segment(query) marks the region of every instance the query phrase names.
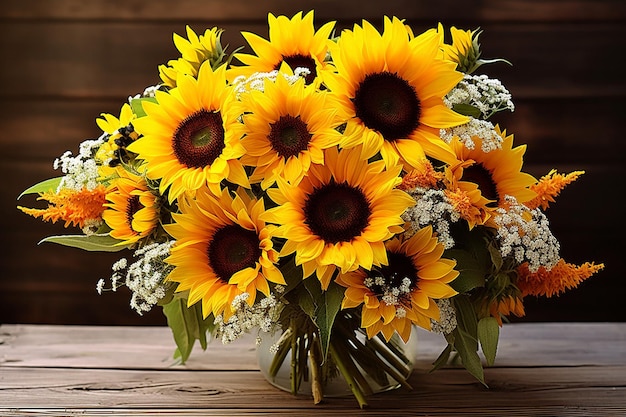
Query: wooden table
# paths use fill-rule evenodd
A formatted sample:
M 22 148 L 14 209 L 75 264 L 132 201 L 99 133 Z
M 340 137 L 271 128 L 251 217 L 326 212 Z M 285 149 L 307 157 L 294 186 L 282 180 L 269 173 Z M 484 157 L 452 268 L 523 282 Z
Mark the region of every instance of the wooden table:
M 360 410 L 353 398 L 331 398 L 316 407 L 307 396 L 294 397 L 269 385 L 258 371 L 252 337 L 227 345 L 212 341 L 207 352 L 197 349 L 185 366 L 177 365 L 172 359 L 174 345 L 169 329 L 161 327 L 114 327 L 27 325 L 0 325 L 0 416 L 46 415 L 63 416 L 141 415 L 194 416 L 271 415 L 290 416 L 427 416 L 626 416 L 626 323 L 520 323 L 505 325 L 501 332 L 501 341 L 495 366 L 486 369 L 487 389 L 464 370 L 450 367 L 428 374 L 429 365 L 439 354 L 444 342 L 439 335 L 420 332 L 420 351 L 416 370 L 410 380 L 413 391 L 401 389 L 369 397 L 369 409 Z

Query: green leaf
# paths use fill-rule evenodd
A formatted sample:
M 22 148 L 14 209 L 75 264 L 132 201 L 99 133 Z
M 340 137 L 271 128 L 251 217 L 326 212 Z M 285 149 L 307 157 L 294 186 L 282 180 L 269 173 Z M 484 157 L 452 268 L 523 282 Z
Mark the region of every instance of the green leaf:
M 294 299 L 294 303 L 298 305 L 312 320 L 315 317 L 317 308 L 322 296 L 321 286 L 318 280 L 314 277 L 309 278 L 304 280 L 299 287 L 299 291 L 292 292 Z
M 146 102 L 151 102 L 155 103 L 157 102 L 156 98 L 152 97 L 146 97 L 142 98 L 135 98 L 130 101 L 130 105 L 133 112 L 138 118 L 146 116 L 146 113 L 143 108 L 143 103 Z
M 462 103 L 458 103 L 453 105 L 453 110 L 456 112 L 466 116 L 471 116 L 475 118 L 480 118 L 481 114 L 481 111 L 476 107 L 469 104 Z
M 474 342 L 472 346 L 471 346 L 474 351 L 478 351 L 477 328 L 478 317 L 472 303 L 468 296 L 457 295 L 452 300 L 457 313 L 457 328 L 461 329 L 471 337 Z
M 21 193 L 17 198 L 18 199 L 25 195 L 30 194 L 35 194 L 47 192 L 56 190 L 61 182 L 63 177 L 54 177 L 56 178 L 51 178 L 38 183 L 28 188 Z
M 503 259 L 500 250 L 491 243 L 487 245 L 487 248 L 489 252 L 491 262 L 493 265 L 495 271 L 499 271 L 502 267 L 503 263 Z
M 289 257 L 281 259 L 280 268 L 287 285 L 283 293 L 285 295 L 289 293 L 303 283 L 303 274 L 301 266 L 295 264 L 295 256 L 289 256 Z
M 186 362 L 192 351 L 196 340 L 199 340 L 202 348 L 206 350 L 207 344 L 206 333 L 213 328 L 211 317 L 203 320 L 200 302 L 188 307 L 187 300 L 181 297 L 175 297 L 171 302 L 163 306 L 163 312 L 167 319 L 167 323 L 172 332 L 177 348 L 174 354 L 174 358 L 180 359 L 182 363 Z
M 168 326 L 170 327 L 177 348 L 173 358 L 179 358 L 183 364 L 188 358 L 192 350 L 195 339 L 191 334 L 193 328 L 197 327 L 196 317 L 194 313 L 190 318 L 186 313 L 188 309 L 184 298 L 175 297 L 171 302 L 163 306 L 163 312 L 166 317 Z
M 484 373 L 481 361 L 476 349 L 477 341 L 473 337 L 463 330 L 457 327 L 453 332 L 454 336 L 454 346 L 460 357 L 464 368 L 472 375 L 484 385 L 486 385 L 484 379 Z
M 341 304 L 344 297 L 344 289 L 332 281 L 328 288 L 323 294 L 323 298 L 318 306 L 314 320 L 319 330 L 322 353 L 322 357 L 325 358 L 328 352 L 330 341 L 332 327 L 337 314 L 341 308 Z
M 205 319 L 203 316 L 201 305 L 200 303 L 196 303 L 193 310 L 195 311 L 196 316 L 198 325 L 193 335 L 200 343 L 201 348 L 206 351 L 208 344 L 207 332 L 213 332 L 214 326 L 214 317 L 215 316 L 211 315 Z
M 449 343 L 439 356 L 433 363 L 433 368 L 429 371 L 432 372 L 440 368 L 448 363 L 451 353 L 453 349 L 453 344 Z
M 299 306 L 311 319 L 315 324 L 319 331 L 320 343 L 322 350 L 322 357 L 325 359 L 328 352 L 332 327 L 336 316 L 340 309 L 344 294 L 344 288 L 333 282 L 331 283 L 326 291 L 322 290 L 319 280 L 314 277 L 310 277 L 302 281 L 301 291 L 292 291 L 293 296 L 291 302 Z
M 478 323 L 477 333 L 480 344 L 488 365 L 492 366 L 495 361 L 499 337 L 499 332 L 500 328 L 497 321 L 494 317 L 486 317 L 481 319 Z
M 445 257 L 456 260 L 457 264 L 455 268 L 459 272 L 459 276 L 449 284 L 458 292 L 461 293 L 465 293 L 475 288 L 484 286 L 485 284 L 486 269 L 482 263 L 468 251 L 460 249 L 451 249 L 445 252 Z
M 77 248 L 89 251 L 117 252 L 127 248 L 127 245 L 121 245 L 121 241 L 112 237 L 108 234 L 94 234 L 90 235 L 64 235 L 50 236 L 43 239 L 38 243 L 40 244 L 46 242 L 59 244 L 65 246 Z

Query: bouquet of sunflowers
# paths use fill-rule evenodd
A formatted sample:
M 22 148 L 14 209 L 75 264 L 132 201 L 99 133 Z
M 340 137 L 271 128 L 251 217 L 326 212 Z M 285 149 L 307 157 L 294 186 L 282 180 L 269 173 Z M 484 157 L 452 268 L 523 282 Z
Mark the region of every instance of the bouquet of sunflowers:
M 525 296 L 552 296 L 574 287 L 604 267 L 600 264 L 572 265 L 559 257 L 559 244 L 544 213 L 564 187 L 582 174 L 551 171 L 539 179 L 522 171 L 525 146 L 514 146 L 512 135 L 489 119 L 499 111 L 514 111 L 510 93 L 499 81 L 479 72 L 484 64 L 507 61 L 481 59 L 479 31 L 450 28 L 451 38 L 441 25 L 416 35 L 401 19 L 385 17 L 381 31 L 367 21 L 336 33 L 334 21 L 315 29 L 313 12 L 290 17 L 269 15 L 269 40 L 253 33 L 242 33 L 251 53 L 238 49 L 229 54 L 221 43 L 222 29 L 212 27 L 199 36 L 187 26 L 186 37 L 173 34 L 180 57 L 159 66 L 160 81 L 122 104 L 119 117 L 104 113 L 96 121 L 103 133 L 96 139 L 82 141 L 77 156 L 68 151 L 54 162 L 63 175 L 34 185 L 22 194 L 37 194 L 48 203 L 46 209 L 18 207 L 27 214 L 81 229 L 79 234 L 47 237 L 44 241 L 95 251 L 130 251 L 132 259 L 121 258 L 113 265 L 110 279 L 98 281 L 98 292 L 129 287 L 131 307 L 141 314 L 158 305 L 163 309 L 177 346 L 176 356 L 184 363 L 197 341 L 204 350 L 212 337 L 228 343 L 254 330 L 261 339 L 276 335 L 269 349 L 272 355 L 266 374 L 271 382 L 286 363 L 290 390 L 295 394 L 308 382 L 315 402 L 322 401 L 329 381 L 342 378 L 363 408 L 370 394 L 388 381 L 407 387 L 413 357 L 402 349 L 417 326 L 442 334 L 448 345 L 433 365 L 437 369 L 453 357 L 483 383 L 483 357 L 488 365 L 495 360 L 500 326 L 509 315 L 523 316 Z

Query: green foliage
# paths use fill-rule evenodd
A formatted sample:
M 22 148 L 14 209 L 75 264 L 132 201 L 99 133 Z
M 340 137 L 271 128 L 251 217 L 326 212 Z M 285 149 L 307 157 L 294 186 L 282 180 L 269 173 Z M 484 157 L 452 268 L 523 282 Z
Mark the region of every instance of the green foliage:
M 461 328 L 457 327 L 452 333 L 446 336 L 448 343 L 452 344 L 459 356 L 463 367 L 473 376 L 485 386 L 484 373 L 481 361 L 477 351 L 474 347 L 475 347 L 477 343 L 474 337 Z
M 213 321 L 213 315 L 203 319 L 201 305 L 198 303 L 188 307 L 186 299 L 179 297 L 174 297 L 171 301 L 163 306 L 163 312 L 167 319 L 167 323 L 172 332 L 177 348 L 174 354 L 174 359 L 179 359 L 181 363 L 185 363 L 189 357 L 193 349 L 196 340 L 198 340 L 203 350 L 207 349 L 207 333 L 212 332 L 214 328 Z
M 439 356 L 433 363 L 433 367 L 430 371 L 430 372 L 434 372 L 435 370 L 439 369 L 448 363 L 450 359 L 450 357 L 453 351 L 453 344 L 449 343 Z
M 295 256 L 290 256 L 282 259 L 281 258 L 279 267 L 287 284 L 285 290 L 283 291 L 283 295 L 287 295 L 301 284 L 303 279 L 303 273 L 301 267 L 295 264 Z
M 30 187 L 25 190 L 19 195 L 17 199 L 20 199 L 22 196 L 30 194 L 37 194 L 46 192 L 51 191 L 55 191 L 58 187 L 63 177 L 54 177 L 56 178 L 51 178 L 40 182 Z
M 479 27 L 478 29 L 472 31 L 471 41 L 472 39 L 472 46 L 467 51 L 465 55 L 459 55 L 458 58 L 459 61 L 457 69 L 458 70 L 467 74 L 471 74 L 477 70 L 482 65 L 501 62 L 512 65 L 508 60 L 500 58 L 490 59 L 481 59 L 482 51 L 479 41 L 479 37 L 482 32 Z
M 499 337 L 499 325 L 497 321 L 494 317 L 485 317 L 478 321 L 477 332 L 478 339 L 480 343 L 482 351 L 484 354 L 488 365 L 492 366 L 495 361 Z
M 143 103 L 146 102 L 151 102 L 155 103 L 157 102 L 156 98 L 150 97 L 146 97 L 142 98 L 134 98 L 130 101 L 130 105 L 133 112 L 138 118 L 146 116 L 146 114 L 143 108 Z
M 471 291 L 472 289 L 485 286 L 486 278 L 490 271 L 494 262 L 495 255 L 492 251 L 491 245 L 484 244 L 490 240 L 489 232 L 482 228 L 475 228 L 471 231 L 465 227 L 455 231 L 455 239 L 459 244 L 453 249 L 445 251 L 444 257 L 456 260 L 457 264 L 455 268 L 459 272 L 459 276 L 450 284 L 456 291 L 462 294 Z
M 122 245 L 120 240 L 114 238 L 108 234 L 76 235 L 64 235 L 50 236 L 43 239 L 39 242 L 39 244 L 47 242 L 59 244 L 65 246 L 82 249 L 88 251 L 117 252 L 127 248 L 127 245 Z
M 456 352 L 461 361 L 462 366 L 473 376 L 485 386 L 484 372 L 481 360 L 478 351 L 479 330 L 478 319 L 470 298 L 465 295 L 457 295 L 452 301 L 457 313 L 457 327 L 450 333 L 445 335 L 448 344 L 433 364 L 433 371 L 440 368 L 449 362 L 452 353 Z M 480 330 L 484 335 L 486 345 L 490 356 L 494 352 L 493 358 L 495 359 L 495 348 L 493 348 L 492 328 L 484 328 Z M 490 322 L 485 322 L 482 326 L 489 327 Z M 497 339 L 495 343 L 497 347 Z
M 472 105 L 463 103 L 453 104 L 453 110 L 458 113 L 467 116 L 471 116 L 475 118 L 480 118 L 482 114 L 481 110 L 480 110 L 476 107 Z
M 485 286 L 485 265 L 470 252 L 462 249 L 451 249 L 446 252 L 446 257 L 456 260 L 457 264 L 455 268 L 459 272 L 459 276 L 450 284 L 453 288 L 455 290 L 460 293 L 465 293 L 475 288 Z
M 478 318 L 473 305 L 469 297 L 464 295 L 455 296 L 452 301 L 457 313 L 457 329 L 463 331 L 467 336 L 471 338 L 471 344 L 468 340 L 467 346 L 472 349 L 470 350 L 477 351 L 478 349 L 477 328 Z
M 337 314 L 341 308 L 341 304 L 344 294 L 344 288 L 333 282 L 331 283 L 326 291 L 322 290 L 319 280 L 314 277 L 303 280 L 299 291 L 294 292 L 293 302 L 300 306 L 304 312 L 308 315 L 315 324 L 319 331 L 319 336 L 322 353 L 322 358 L 326 358 L 329 347 L 332 328 Z

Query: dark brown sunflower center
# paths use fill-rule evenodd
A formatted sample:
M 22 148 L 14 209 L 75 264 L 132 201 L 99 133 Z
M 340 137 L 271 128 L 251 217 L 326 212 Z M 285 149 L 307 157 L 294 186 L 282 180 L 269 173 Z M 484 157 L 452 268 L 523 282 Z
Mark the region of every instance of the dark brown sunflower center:
M 268 138 L 274 150 L 281 156 L 285 158 L 298 155 L 302 151 L 306 150 L 311 139 L 312 135 L 308 132 L 306 123 L 301 120 L 300 116 L 294 117 L 290 115 L 280 116 L 278 121 L 270 124 L 271 129 Z
M 347 242 L 360 235 L 368 225 L 371 209 L 367 199 L 361 190 L 344 183 L 339 184 L 332 182 L 324 186 L 314 190 L 305 203 L 304 209 L 305 221 L 312 232 L 328 243 Z
M 490 171 L 485 168 L 481 163 L 475 163 L 463 170 L 462 181 L 472 182 L 478 185 L 479 190 L 484 197 L 490 200 L 494 200 L 496 202 L 491 204 L 496 205 L 499 200 L 499 195 L 496 184 L 494 182 Z
M 214 234 L 213 238 L 209 244 L 208 251 L 208 256 L 209 264 L 218 277 L 222 280 L 227 283 L 233 274 L 248 267 L 254 268 L 256 263 L 261 255 L 260 242 L 257 233 L 254 231 L 245 229 L 238 225 L 227 225 L 217 230 Z
M 120 127 L 118 130 L 119 135 L 113 142 L 117 147 L 113 152 L 114 156 L 109 162 L 109 166 L 114 167 L 119 165 L 123 162 L 127 163 L 130 159 L 130 154 L 126 151 L 126 147 L 136 140 L 138 136 L 137 132 L 135 132 L 134 127 L 130 122 L 126 127 Z M 110 137 L 109 142 L 111 141 Z
M 376 268 L 369 272 L 368 276 L 364 281 L 364 285 L 383 302 L 387 305 L 404 306 L 410 308 L 411 303 L 410 299 L 410 295 L 417 287 L 419 280 L 417 276 L 418 271 L 410 257 L 402 253 L 387 252 L 389 264 L 379 268 Z
M 139 196 L 133 195 L 128 198 L 126 213 L 127 224 L 131 230 L 136 231 L 132 227 L 133 218 L 136 213 L 143 208 L 145 207 L 141 204 Z
M 406 254 L 402 253 L 388 252 L 388 264 L 377 269 L 377 272 L 384 278 L 386 285 L 392 288 L 399 288 L 404 284 L 403 280 L 408 279 L 410 283 L 408 288 L 412 289 L 416 287 L 418 279 L 417 274 L 418 271 L 411 259 Z
M 218 158 L 225 146 L 224 139 L 224 130 L 220 111 L 214 112 L 203 109 L 190 115 L 180 123 L 173 136 L 173 149 L 176 157 L 180 163 L 192 168 L 202 168 L 210 165 Z
M 388 72 L 368 74 L 357 88 L 353 101 L 356 111 L 356 115 L 368 128 L 378 131 L 387 141 L 391 141 L 408 137 L 419 126 L 420 112 L 420 103 L 415 90 L 408 82 L 396 74 Z
M 297 68 L 305 68 L 309 70 L 309 73 L 305 77 L 305 84 L 311 84 L 317 75 L 316 70 L 316 65 L 314 60 L 309 56 L 298 54 L 294 54 L 296 55 L 283 56 L 283 60 L 276 65 L 274 69 L 278 70 L 283 62 L 287 63 L 292 70 L 294 70 Z

